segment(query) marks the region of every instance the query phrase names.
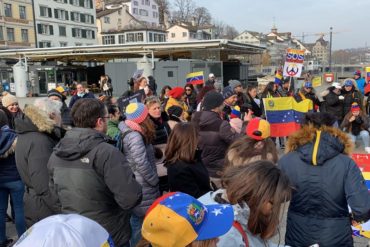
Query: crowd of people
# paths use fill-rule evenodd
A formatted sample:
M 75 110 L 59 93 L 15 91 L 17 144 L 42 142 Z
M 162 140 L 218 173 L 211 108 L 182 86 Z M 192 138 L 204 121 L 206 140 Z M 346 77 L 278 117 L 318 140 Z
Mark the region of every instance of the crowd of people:
M 349 156 L 358 136 L 361 140 L 365 151 L 370 152 L 368 116 L 364 98 L 367 85 L 358 85 L 355 79 L 347 79 L 341 84 L 336 82 L 322 93 L 323 100 L 319 101 L 310 79 L 303 83 L 301 88 L 294 91 L 289 77 L 280 82 L 269 82 L 261 93 L 255 85 L 248 85 L 245 89 L 240 81 L 232 80 L 222 89 L 215 81 L 215 74 L 210 74 L 207 82 L 176 87 L 164 86 L 158 97 L 154 78 L 141 77 L 129 80 L 130 89 L 117 99 L 107 92 L 97 98 L 81 84 L 77 84 L 77 94 L 66 104 L 67 97 L 63 87 L 50 90 L 47 98 L 40 98 L 21 109 L 15 96 L 5 92 L 1 98 L 0 119 L 0 247 L 12 245 L 13 240 L 6 237 L 6 218 L 9 201 L 19 240 L 15 246 L 25 246 L 29 243 L 47 242 L 52 247 L 54 242 L 66 243 L 58 246 L 115 246 L 124 247 L 147 246 L 169 247 L 198 246 L 284 246 L 283 241 L 274 244 L 270 239 L 280 232 L 281 214 L 289 204 L 285 246 L 353 246 L 351 221 L 362 222 L 370 219 L 370 196 L 360 170 Z M 305 115 L 300 129 L 288 137 L 278 139 L 271 136 L 269 121 L 265 119 L 263 98 L 292 97 L 297 101 L 311 100 L 314 110 Z M 78 224 L 76 232 L 64 230 Z M 106 76 L 101 78 L 103 85 L 110 83 Z M 287 152 L 279 158 L 279 146 Z M 47 233 L 55 228 L 55 232 L 45 240 Z

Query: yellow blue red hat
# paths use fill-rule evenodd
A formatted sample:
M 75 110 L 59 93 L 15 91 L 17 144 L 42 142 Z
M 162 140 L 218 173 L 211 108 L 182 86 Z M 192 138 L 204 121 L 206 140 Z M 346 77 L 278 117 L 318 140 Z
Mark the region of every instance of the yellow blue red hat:
M 267 138 L 270 137 L 270 124 L 266 120 L 259 118 L 253 118 L 248 124 L 246 128 L 246 135 L 256 140 L 262 140 Z
M 156 200 L 148 210 L 142 226 L 142 235 L 146 240 L 150 242 L 153 247 L 184 247 L 196 240 L 205 240 L 218 237 L 227 233 L 232 226 L 234 218 L 234 214 L 231 205 L 226 204 L 206 205 L 203 204 L 193 197 L 184 193 L 178 192 L 173 192 L 164 195 Z
M 126 107 L 125 114 L 125 115 L 128 121 L 129 120 L 138 124 L 142 123 L 146 118 L 148 115 L 148 110 L 146 106 L 144 104 L 140 103 L 131 103 Z
M 239 118 L 241 117 L 241 113 L 240 108 L 239 106 L 234 106 L 231 111 L 230 117 L 231 119 L 235 118 Z

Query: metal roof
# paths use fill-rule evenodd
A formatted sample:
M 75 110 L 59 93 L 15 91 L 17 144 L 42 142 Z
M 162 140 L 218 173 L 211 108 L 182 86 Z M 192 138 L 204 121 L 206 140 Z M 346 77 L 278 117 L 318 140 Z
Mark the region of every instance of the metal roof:
M 266 48 L 262 47 L 228 40 L 198 40 L 196 41 L 179 42 L 133 43 L 128 44 L 106 45 L 68 47 L 42 48 L 4 50 L 0 51 L 0 59 L 13 59 L 26 58 L 30 61 L 77 61 L 85 62 L 88 61 L 107 61 L 116 58 L 127 58 L 140 57 L 144 54 L 158 58 L 192 58 L 192 54 L 195 52 L 200 52 L 219 51 L 221 55 L 259 54 Z

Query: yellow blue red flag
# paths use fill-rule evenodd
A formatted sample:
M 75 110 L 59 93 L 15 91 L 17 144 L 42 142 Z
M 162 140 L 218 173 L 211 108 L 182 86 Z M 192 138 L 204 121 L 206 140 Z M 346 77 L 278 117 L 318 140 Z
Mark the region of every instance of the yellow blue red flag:
M 186 78 L 186 82 L 187 84 L 191 84 L 196 85 L 205 83 L 204 82 L 204 78 L 203 71 L 199 71 L 201 72 L 194 72 L 187 74 Z
M 265 111 L 266 120 L 270 123 L 271 133 L 271 137 L 281 137 L 288 136 L 298 130 L 304 118 L 304 114 L 308 112 L 313 110 L 313 105 L 312 100 L 306 99 L 298 103 L 293 97 L 279 97 L 275 98 L 264 98 L 263 100 Z

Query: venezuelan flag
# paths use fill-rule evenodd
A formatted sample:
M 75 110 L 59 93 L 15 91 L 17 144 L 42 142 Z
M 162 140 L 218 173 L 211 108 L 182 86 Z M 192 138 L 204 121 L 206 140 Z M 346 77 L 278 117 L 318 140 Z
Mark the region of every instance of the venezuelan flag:
M 283 75 L 281 70 L 277 70 L 276 74 L 275 75 L 275 81 L 273 81 L 277 84 L 281 84 L 283 79 Z
M 270 123 L 271 133 L 271 137 L 281 137 L 288 136 L 299 129 L 305 114 L 306 113 L 313 110 L 313 105 L 311 100 L 307 99 L 297 103 L 293 97 L 280 97 L 278 98 L 267 98 L 263 99 L 265 110 L 266 119 Z
M 205 83 L 204 82 L 204 78 L 203 71 L 199 71 L 201 72 L 195 72 L 187 74 L 186 78 L 186 82 L 187 84 L 191 84 L 196 85 Z

